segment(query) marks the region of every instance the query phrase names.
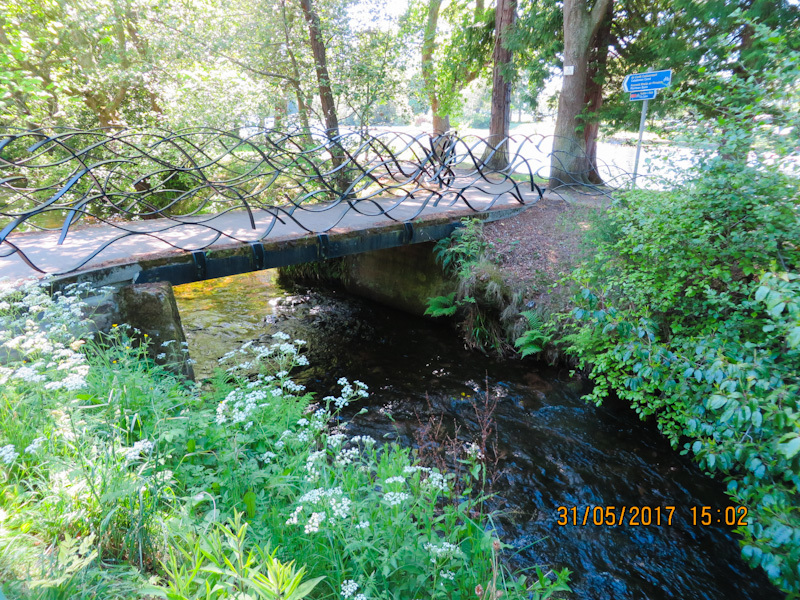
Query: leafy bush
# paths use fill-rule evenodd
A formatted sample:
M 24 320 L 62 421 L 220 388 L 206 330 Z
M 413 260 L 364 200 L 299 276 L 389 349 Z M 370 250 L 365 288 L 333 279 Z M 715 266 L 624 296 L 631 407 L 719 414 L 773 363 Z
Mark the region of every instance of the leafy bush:
M 600 244 L 594 260 L 571 275 L 582 291 L 575 299 L 574 330 L 568 339 L 582 366 L 589 368 L 596 387 L 588 397 L 599 403 L 612 392 L 628 401 L 643 418 L 653 416 L 672 444 L 695 456 L 702 469 L 725 476 L 732 501 L 749 507 L 749 524 L 738 531 L 743 537 L 743 557 L 753 566 L 761 566 L 778 586 L 792 594 L 800 593 L 800 426 L 800 274 L 800 215 L 796 181 L 775 171 L 715 158 L 703 164 L 704 169 L 690 184 L 667 197 L 642 191 L 628 193 L 607 214 L 620 236 Z

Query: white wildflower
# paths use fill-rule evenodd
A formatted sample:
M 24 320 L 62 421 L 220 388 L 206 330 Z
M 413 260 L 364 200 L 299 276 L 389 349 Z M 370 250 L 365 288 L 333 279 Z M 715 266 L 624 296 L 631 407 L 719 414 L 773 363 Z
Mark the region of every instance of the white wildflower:
M 9 465 L 13 463 L 19 455 L 19 453 L 15 451 L 15 447 L 12 443 L 0 448 L 0 460 L 7 465 Z
M 417 466 L 407 466 L 403 468 L 403 474 L 410 475 L 419 472 L 430 473 L 431 469 L 427 467 Z
M 25 452 L 27 454 L 33 454 L 37 452 L 41 445 L 47 439 L 44 437 L 38 437 L 34 439 L 30 445 L 26 447 Z
M 298 518 L 303 509 L 303 505 L 299 505 L 287 520 L 286 525 L 298 524 Z
M 457 545 L 444 541 L 439 545 L 431 543 L 424 543 L 423 548 L 431 554 L 431 562 L 435 564 L 439 558 L 446 558 L 454 556 L 460 556 L 461 552 Z
M 447 491 L 449 488 L 448 484 L 444 476 L 437 472 L 431 472 L 428 477 L 423 483 L 423 485 L 431 489 L 441 491 Z
M 312 514 L 304 528 L 305 533 L 314 533 L 319 531 L 320 524 L 326 519 L 326 514 L 323 512 L 312 513 Z
M 385 503 L 389 506 L 396 506 L 409 499 L 410 495 L 404 492 L 386 492 L 383 497 Z
M 131 461 L 137 459 L 142 454 L 149 455 L 156 445 L 152 442 L 147 440 L 141 440 L 134 443 L 134 445 L 126 450 L 125 453 L 127 460 Z
M 357 529 L 365 529 L 369 527 L 370 526 L 370 522 L 368 521 L 362 520 L 354 527 Z
M 358 584 L 353 580 L 345 580 L 341 586 L 341 596 L 345 599 L 347 599 L 354 595 L 358 589 Z
M 349 449 L 344 449 L 340 451 L 335 460 L 336 465 L 341 466 L 345 466 L 351 463 L 358 458 L 360 452 L 358 448 L 351 448 Z
M 405 482 L 405 478 L 401 476 L 395 476 L 388 478 L 385 480 L 385 484 L 399 483 L 403 483 Z
M 338 499 L 334 497 L 330 498 L 330 505 L 333 515 L 338 518 L 343 519 L 349 515 L 352 504 L 352 501 L 348 498 L 344 496 Z

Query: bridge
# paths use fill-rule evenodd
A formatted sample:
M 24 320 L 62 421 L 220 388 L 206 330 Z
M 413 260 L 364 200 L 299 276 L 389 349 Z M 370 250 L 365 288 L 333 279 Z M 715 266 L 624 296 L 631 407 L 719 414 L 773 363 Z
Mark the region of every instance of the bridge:
M 61 282 L 90 281 L 99 284 L 163 281 L 177 284 L 438 239 L 449 235 L 466 215 L 492 220 L 508 217 L 543 198 L 542 173 L 549 171 L 551 139 L 541 136 L 511 136 L 496 145 L 508 153 L 508 166 L 499 170 L 487 167 L 496 149 L 482 139 L 400 133 L 348 131 L 333 137 L 320 132 L 192 129 L 175 132 L 156 130 L 57 130 L 48 132 L 6 129 L 0 133 L 0 277 L 16 278 L 52 276 Z M 620 177 L 607 169 L 607 180 Z

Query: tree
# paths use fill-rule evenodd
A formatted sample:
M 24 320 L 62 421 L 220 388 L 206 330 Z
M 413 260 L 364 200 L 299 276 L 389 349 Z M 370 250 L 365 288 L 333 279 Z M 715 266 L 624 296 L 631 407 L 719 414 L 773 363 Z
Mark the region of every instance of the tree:
M 601 27 L 613 0 L 595 0 L 593 6 L 589 7 L 586 0 L 563 0 L 563 28 L 565 73 L 560 97 L 556 122 L 550 173 L 550 187 L 554 188 L 560 185 L 589 182 L 589 175 L 592 171 L 588 163 L 586 154 L 585 137 L 578 130 L 580 123 L 579 118 L 584 107 L 591 44 Z M 569 75 L 569 67 L 573 71 Z
M 0 17 L 0 41 L 5 51 L 0 59 L 3 73 L 0 77 L 8 91 L 6 98 L 0 100 L 4 120 L 15 122 L 22 121 L 32 128 L 63 122 L 93 121 L 103 126 L 118 125 L 128 122 L 142 122 L 162 112 L 157 92 L 159 73 L 143 24 L 148 21 L 149 5 L 141 0 L 113 0 L 100 4 L 75 0 L 69 2 L 16 0 L 4 4 Z
M 434 134 L 441 134 L 450 130 L 450 116 L 459 108 L 461 91 L 473 81 L 485 73 L 493 44 L 494 10 L 485 10 L 483 0 L 478 0 L 471 9 L 466 2 L 452 2 L 445 10 L 450 32 L 443 40 L 439 28 L 442 0 L 411 3 L 406 19 L 407 26 L 422 30 L 421 57 L 421 71 L 425 89 L 432 110 Z
M 325 126 L 326 134 L 331 138 L 337 137 L 339 133 L 339 127 L 335 104 L 331 87 L 331 81 L 329 76 L 325 45 L 322 37 L 319 19 L 311 0 L 299 0 L 303 13 L 308 24 L 310 45 L 312 49 L 321 105 Z
M 509 135 L 511 91 L 512 82 L 511 65 L 512 53 L 507 44 L 507 35 L 514 25 L 516 14 L 516 0 L 498 0 L 495 16 L 495 39 L 493 57 L 493 78 L 490 132 L 484 159 L 488 167 L 495 170 L 505 169 L 508 165 L 508 144 L 506 140 Z

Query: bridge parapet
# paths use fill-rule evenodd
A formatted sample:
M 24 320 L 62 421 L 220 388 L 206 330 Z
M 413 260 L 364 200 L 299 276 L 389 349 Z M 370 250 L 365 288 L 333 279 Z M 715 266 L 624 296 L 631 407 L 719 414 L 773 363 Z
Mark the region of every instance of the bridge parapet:
M 282 264 L 278 254 L 267 260 L 266 253 L 279 251 L 272 241 L 291 247 L 290 241 L 311 238 L 316 258 L 325 257 L 332 241 L 357 231 L 382 233 L 396 223 L 406 230 L 403 244 L 413 241 L 406 224 L 431 217 L 457 220 L 464 213 L 485 213 L 523 207 L 542 198 L 542 173 L 549 168 L 552 138 L 541 136 L 511 136 L 497 145 L 508 148 L 509 163 L 505 169 L 488 169 L 487 141 L 473 137 L 414 135 L 398 132 L 346 132 L 332 138 L 320 133 L 241 130 L 235 132 L 204 129 L 178 131 L 90 130 L 27 131 L 6 129 L 0 138 L 0 275 L 20 276 L 25 273 L 64 275 L 157 260 L 181 264 L 190 261 L 199 272 L 213 270 L 208 253 L 235 251 L 245 254 L 247 270 Z M 608 169 L 607 181 L 620 177 Z

